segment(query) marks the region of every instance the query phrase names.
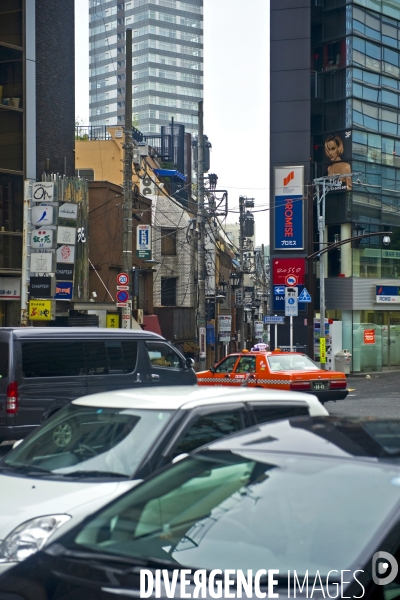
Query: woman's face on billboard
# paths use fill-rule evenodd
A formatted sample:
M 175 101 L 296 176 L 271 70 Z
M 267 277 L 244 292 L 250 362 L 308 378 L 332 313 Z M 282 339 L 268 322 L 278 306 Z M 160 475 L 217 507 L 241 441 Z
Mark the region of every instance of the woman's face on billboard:
M 339 148 L 335 141 L 336 140 L 330 140 L 326 145 L 326 152 L 328 156 L 331 161 L 335 161 L 339 159 L 340 157 Z

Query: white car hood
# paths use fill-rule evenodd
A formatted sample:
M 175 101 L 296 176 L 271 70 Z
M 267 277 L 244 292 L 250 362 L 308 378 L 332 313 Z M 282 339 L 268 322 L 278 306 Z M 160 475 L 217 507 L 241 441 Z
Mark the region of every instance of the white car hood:
M 138 483 L 138 481 L 101 482 L 101 483 L 52 480 L 46 480 L 0 474 L 0 541 L 5 539 L 9 533 L 22 523 L 37 517 L 54 514 L 68 514 L 73 517 L 55 533 L 61 533 L 74 526 L 82 519 Z

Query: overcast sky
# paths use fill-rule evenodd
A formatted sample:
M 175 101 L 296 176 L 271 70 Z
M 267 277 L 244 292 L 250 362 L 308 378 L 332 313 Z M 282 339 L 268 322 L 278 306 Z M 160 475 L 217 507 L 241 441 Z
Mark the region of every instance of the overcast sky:
M 218 189 L 228 189 L 228 204 L 231 211 L 238 211 L 238 196 L 242 195 L 255 199 L 256 244 L 269 244 L 269 122 L 269 0 L 204 0 L 204 131 L 212 143 L 211 166 L 210 171 L 218 175 Z M 76 117 L 85 124 L 89 124 L 89 89 L 88 0 L 75 0 L 76 46 Z M 228 222 L 238 222 L 238 214 L 230 212 Z

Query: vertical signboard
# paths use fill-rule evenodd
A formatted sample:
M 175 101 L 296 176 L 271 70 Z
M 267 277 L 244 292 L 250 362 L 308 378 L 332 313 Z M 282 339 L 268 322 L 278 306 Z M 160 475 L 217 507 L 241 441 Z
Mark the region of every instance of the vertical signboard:
M 300 250 L 304 249 L 304 221 L 303 210 L 304 202 L 304 167 L 300 166 L 293 167 L 274 167 L 274 174 L 275 178 L 274 185 L 274 195 L 275 227 L 274 231 L 275 245 L 275 250 Z
M 136 232 L 137 237 L 136 239 L 137 243 L 136 248 L 136 254 L 138 258 L 145 259 L 151 259 L 151 225 L 138 225 Z
M 206 357 L 206 328 L 204 327 L 199 327 L 199 349 L 200 347 L 199 354 L 199 358 L 201 359 L 205 359 Z

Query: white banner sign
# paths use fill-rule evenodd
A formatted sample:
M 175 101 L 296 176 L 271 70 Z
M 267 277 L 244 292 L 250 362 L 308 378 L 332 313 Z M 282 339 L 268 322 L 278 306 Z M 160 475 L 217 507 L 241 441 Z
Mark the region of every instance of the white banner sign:
M 54 270 L 52 268 L 53 258 L 53 253 L 31 253 L 30 270 L 31 274 L 34 273 L 50 273 Z
M 53 244 L 53 230 L 36 229 L 38 230 L 32 230 L 31 237 L 31 247 L 36 249 L 41 248 L 52 248 Z
M 231 332 L 231 328 L 232 316 L 230 315 L 219 315 L 219 331 L 220 333 L 225 332 L 229 332 L 229 335 Z
M 59 208 L 58 214 L 59 218 L 68 219 L 77 219 L 78 205 L 79 204 L 73 203 L 63 203 Z
M 256 337 L 262 337 L 264 328 L 263 322 L 261 321 L 254 321 L 254 333 Z
M 32 198 L 34 202 L 50 202 L 54 201 L 54 182 L 34 182 L 32 188 Z
M 76 239 L 76 229 L 71 227 L 59 226 L 58 225 L 57 232 L 57 244 L 64 244 L 75 245 Z
M 19 278 L 4 277 L 0 277 L 0 300 L 19 300 L 21 296 L 21 279 Z
M 33 206 L 31 210 L 31 219 L 32 225 L 37 226 L 41 226 L 52 225 L 53 221 L 53 206 Z
M 75 259 L 75 248 L 74 246 L 66 245 L 61 245 L 57 250 L 57 263 L 74 263 Z

